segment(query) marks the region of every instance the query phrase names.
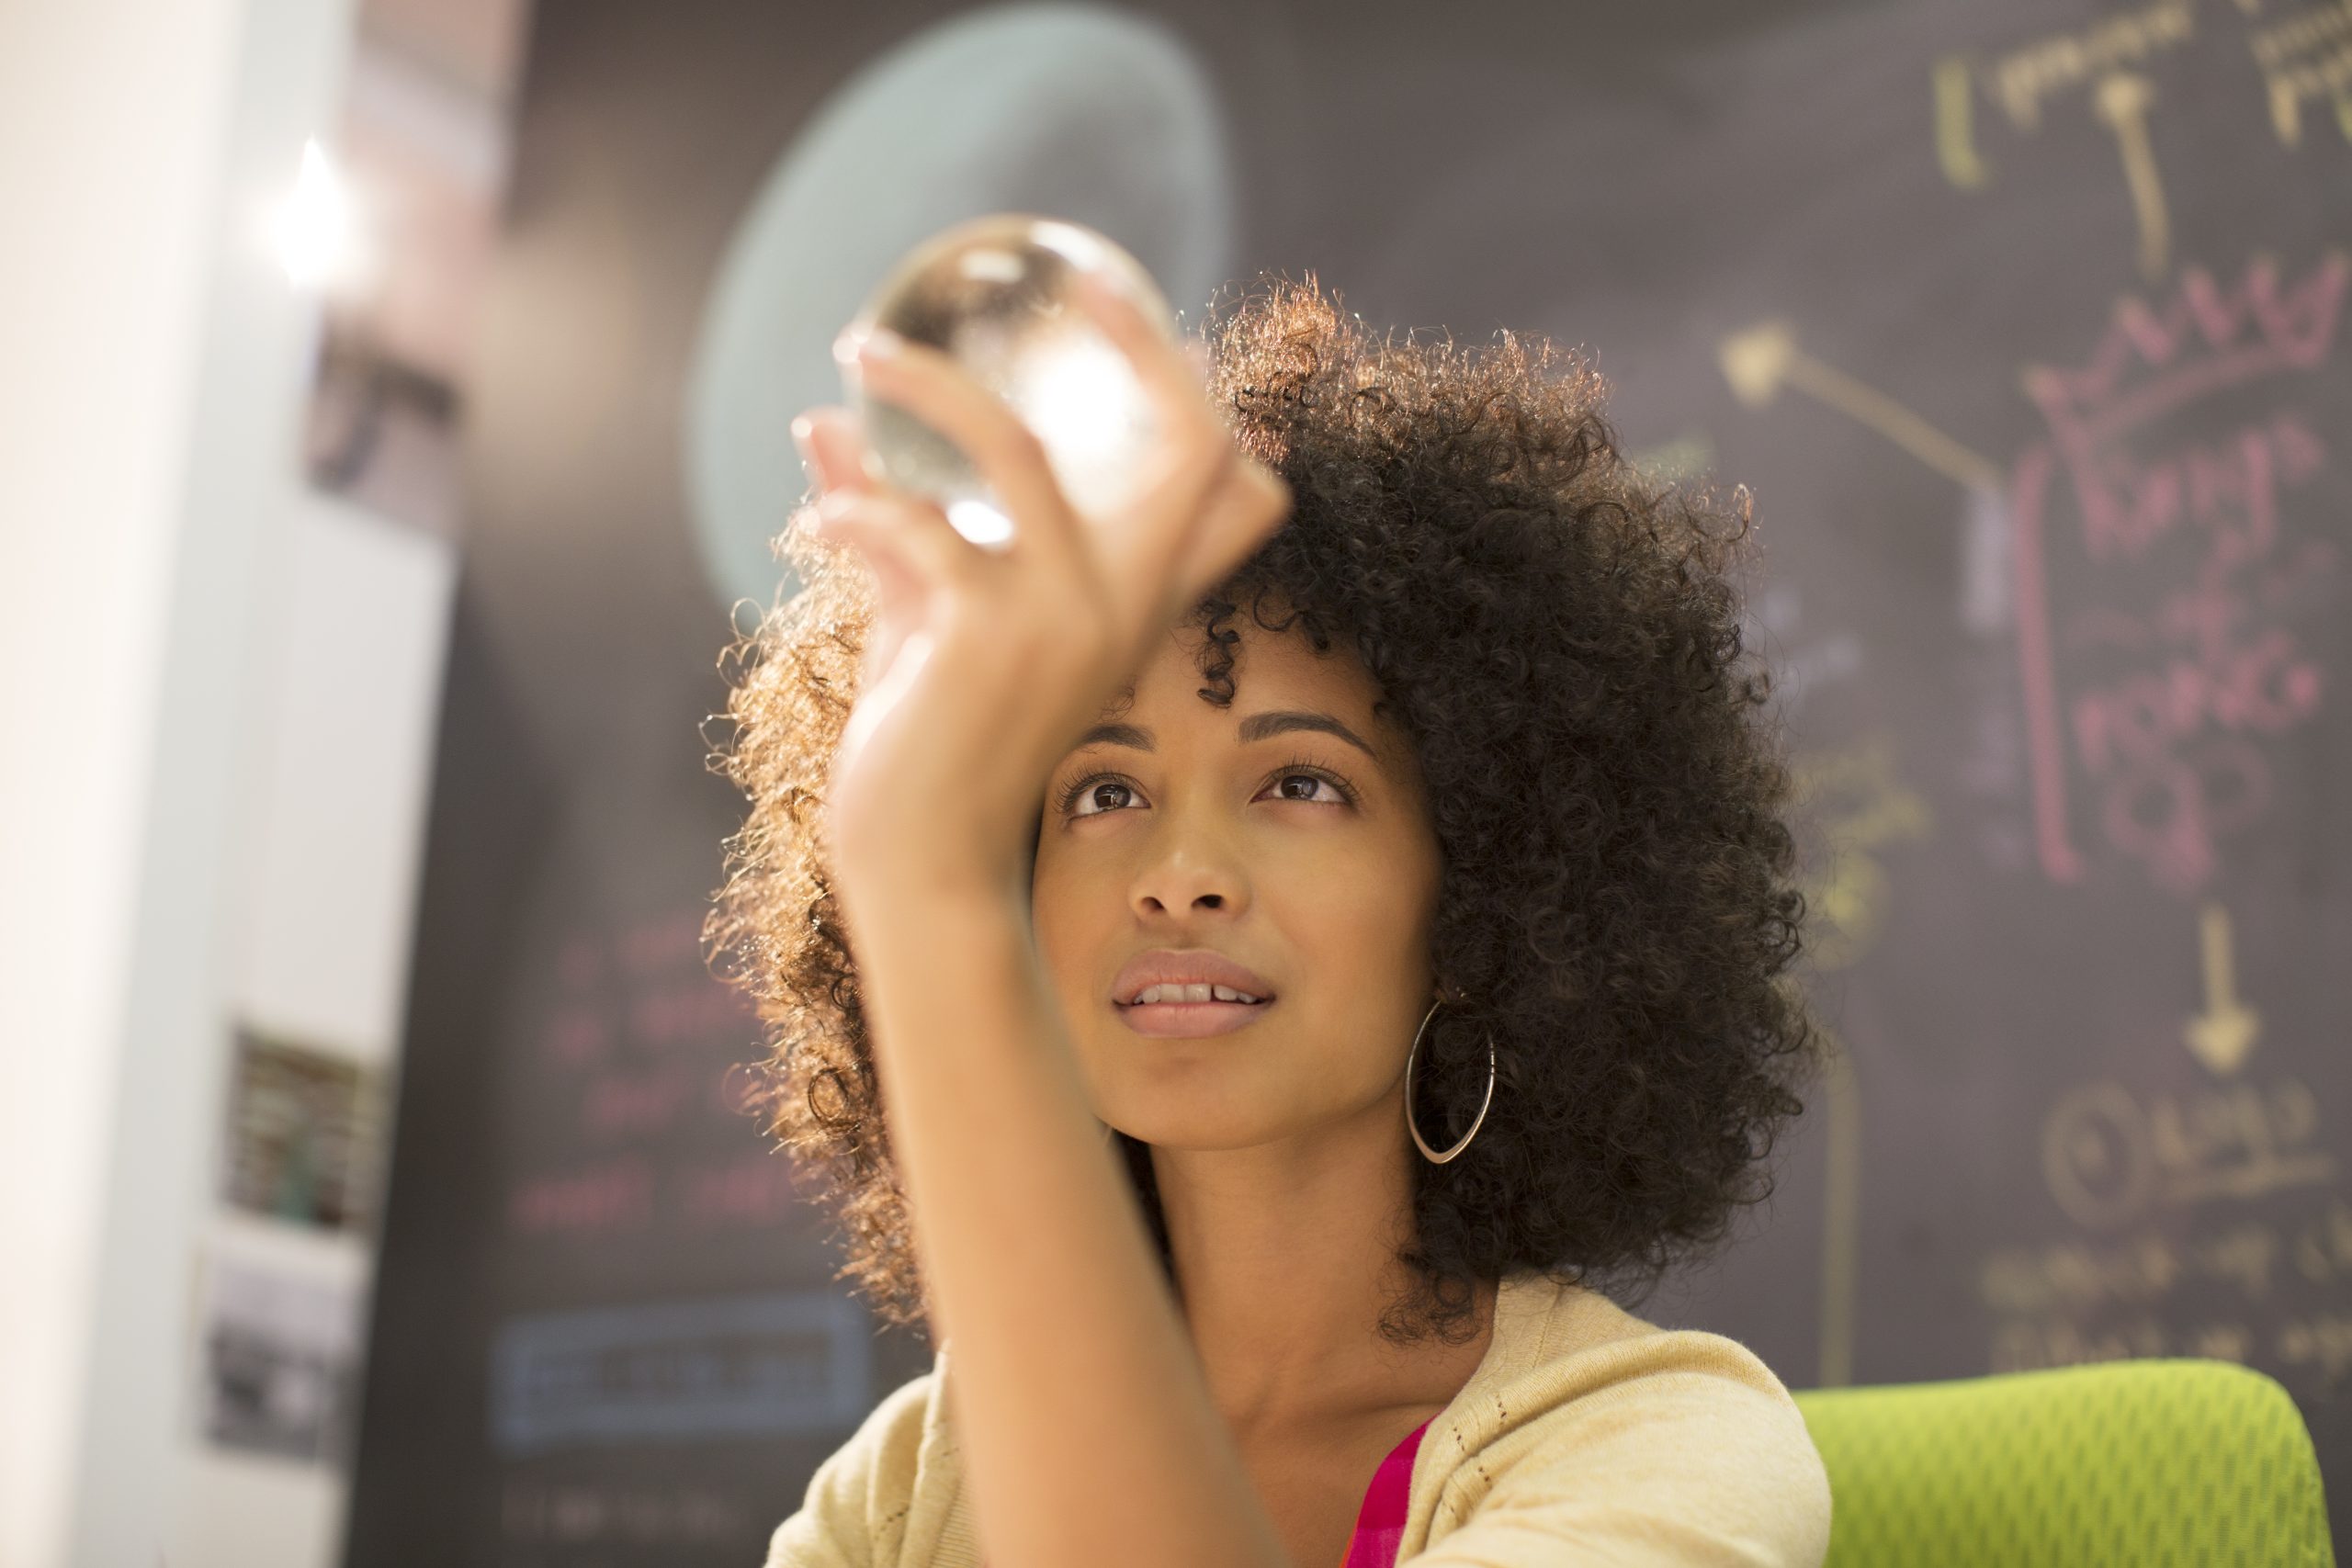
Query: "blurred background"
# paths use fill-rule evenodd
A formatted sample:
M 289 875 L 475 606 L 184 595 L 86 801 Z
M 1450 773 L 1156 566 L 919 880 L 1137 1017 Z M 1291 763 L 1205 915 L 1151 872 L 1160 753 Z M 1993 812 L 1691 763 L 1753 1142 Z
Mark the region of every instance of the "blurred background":
M 826 344 L 895 256 L 947 222 L 1001 209 L 1077 218 L 1132 249 L 1193 324 L 1221 285 L 1310 271 L 1372 324 L 1483 343 L 1506 327 L 1595 353 L 1628 451 L 1652 472 L 1751 487 L 1762 547 L 1747 613 L 1802 777 L 1812 994 L 1840 1050 L 1734 1251 L 1639 1305 L 1644 1316 L 1739 1337 L 1796 1389 L 1958 1378 L 2128 1357 L 2218 1357 L 2278 1378 L 2312 1432 L 2338 1522 L 2352 1491 L 2352 5 L 2341 0 L 1661 0 L 1645 6 L 1232 0 L 1094 5 L 788 6 L 712 0 L 77 0 L 0 16 L 0 1563 L 712 1566 L 754 1562 L 816 1466 L 931 1350 L 846 1295 L 827 1235 L 739 1103 L 758 1030 L 704 965 L 696 933 L 740 805 L 704 765 L 721 648 L 750 610 L 794 590 L 766 547 L 802 488 L 787 419 L 837 391 Z

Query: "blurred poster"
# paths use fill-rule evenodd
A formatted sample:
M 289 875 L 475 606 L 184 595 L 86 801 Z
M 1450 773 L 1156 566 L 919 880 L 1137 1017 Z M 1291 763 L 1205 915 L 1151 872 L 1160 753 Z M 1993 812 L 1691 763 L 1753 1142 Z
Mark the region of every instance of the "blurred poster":
M 254 1262 L 217 1256 L 209 1271 L 203 1312 L 203 1389 L 199 1405 L 205 1438 L 221 1447 L 339 1466 L 350 1450 L 362 1300 L 353 1284 L 288 1272 Z
M 225 1197 L 232 1205 L 272 1217 L 328 1229 L 356 1230 L 365 1227 L 374 1206 L 383 1111 L 381 1072 L 348 1057 L 241 1029 L 226 1145 Z

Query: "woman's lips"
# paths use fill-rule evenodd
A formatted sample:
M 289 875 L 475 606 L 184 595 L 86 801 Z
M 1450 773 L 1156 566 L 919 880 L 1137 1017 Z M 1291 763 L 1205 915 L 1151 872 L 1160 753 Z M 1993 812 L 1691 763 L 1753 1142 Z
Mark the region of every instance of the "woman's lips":
M 1218 1001 L 1135 1004 L 1113 1004 L 1128 1027 L 1140 1034 L 1156 1037 L 1199 1037 L 1224 1033 L 1244 1028 L 1276 1002 L 1271 998 L 1254 1004 Z

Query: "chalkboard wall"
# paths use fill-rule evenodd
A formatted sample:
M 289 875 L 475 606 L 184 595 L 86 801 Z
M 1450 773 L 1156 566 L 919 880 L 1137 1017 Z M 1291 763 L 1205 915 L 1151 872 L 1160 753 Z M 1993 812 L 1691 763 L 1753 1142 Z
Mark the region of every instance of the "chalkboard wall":
M 703 765 L 730 602 L 775 590 L 756 535 L 797 482 L 783 428 L 867 263 L 910 224 L 1050 203 L 1130 243 L 1192 310 L 1223 279 L 1312 269 L 1371 322 L 1482 341 L 1505 326 L 1595 352 L 1629 449 L 1649 467 L 1749 485 L 1763 547 L 1748 611 L 1805 785 L 1814 996 L 1842 1055 L 1781 1153 L 1779 1190 L 1724 1262 L 1642 1303 L 1645 1316 L 1740 1337 L 1795 1387 L 1953 1378 L 2120 1356 L 2227 1357 L 2278 1377 L 2311 1425 L 2339 1521 L 2352 1477 L 2352 383 L 2343 308 L 2352 272 L 2352 5 L 2256 1 L 1376 6 L 1231 0 L 1111 10 L 564 2 L 538 7 L 510 214 L 469 408 L 470 529 L 444 728 L 349 1546 L 352 1564 L 744 1564 L 872 1403 L 930 1361 L 917 1337 L 876 1326 L 836 1280 L 827 1236 L 734 1099 L 758 1031 L 702 965 L 695 934 L 739 805 Z

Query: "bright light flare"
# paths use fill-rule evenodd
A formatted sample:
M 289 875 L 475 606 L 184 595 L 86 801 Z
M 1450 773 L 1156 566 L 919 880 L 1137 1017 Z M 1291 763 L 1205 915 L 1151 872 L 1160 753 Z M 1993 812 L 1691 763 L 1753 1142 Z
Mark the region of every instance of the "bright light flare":
M 322 289 L 349 267 L 353 250 L 352 208 L 343 182 L 315 138 L 305 141 L 300 173 L 293 192 L 278 209 L 272 225 L 272 238 L 281 265 L 295 288 L 312 290 Z
M 1131 365 L 1114 344 L 1091 329 L 1061 333 L 1023 355 L 1010 380 L 1006 397 L 1044 444 L 1065 494 L 1080 512 L 1100 515 L 1116 511 L 1134 491 L 1139 465 L 1150 449 L 1152 421 L 1148 397 Z

